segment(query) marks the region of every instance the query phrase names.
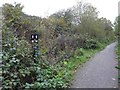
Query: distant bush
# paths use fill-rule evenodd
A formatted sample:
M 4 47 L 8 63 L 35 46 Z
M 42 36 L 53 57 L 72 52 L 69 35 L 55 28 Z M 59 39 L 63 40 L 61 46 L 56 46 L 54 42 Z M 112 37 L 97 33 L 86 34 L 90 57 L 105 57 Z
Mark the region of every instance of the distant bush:
M 84 48 L 87 49 L 95 49 L 99 47 L 99 45 L 97 41 L 92 39 L 90 39 L 86 40 L 86 42 Z

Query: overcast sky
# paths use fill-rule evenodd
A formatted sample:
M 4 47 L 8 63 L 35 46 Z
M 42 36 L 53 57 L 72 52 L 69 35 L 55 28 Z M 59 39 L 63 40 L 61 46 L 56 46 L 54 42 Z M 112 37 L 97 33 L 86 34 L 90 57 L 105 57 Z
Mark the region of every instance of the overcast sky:
M 81 0 L 0 0 L 0 6 L 3 6 L 1 5 L 5 3 L 9 3 L 13 4 L 14 2 L 21 3 L 24 7 L 23 12 L 27 13 L 26 14 L 38 16 L 43 16 L 41 17 L 47 16 L 57 11 L 62 9 L 66 9 L 70 7 L 71 7 L 77 3 L 75 2 L 81 1 Z M 91 3 L 94 7 L 98 8 L 97 9 L 100 13 L 99 12 L 99 17 L 104 17 L 112 21 L 113 23 L 115 19 L 115 18 L 118 14 L 118 1 L 120 1 L 120 0 L 82 0 L 82 1 L 86 2 Z

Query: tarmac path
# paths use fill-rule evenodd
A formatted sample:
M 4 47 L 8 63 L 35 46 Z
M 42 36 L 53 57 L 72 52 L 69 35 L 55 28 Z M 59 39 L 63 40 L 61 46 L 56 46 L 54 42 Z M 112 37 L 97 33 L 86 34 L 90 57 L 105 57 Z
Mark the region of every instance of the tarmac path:
M 116 55 L 115 54 L 115 47 L 116 43 L 113 43 L 109 45 L 103 50 L 98 53 L 87 62 L 82 66 L 84 67 L 80 67 L 76 72 L 74 76 L 74 80 L 71 83 L 70 89 L 71 88 L 118 88 L 118 71 L 115 67 L 118 63 L 116 58 L 115 60 Z

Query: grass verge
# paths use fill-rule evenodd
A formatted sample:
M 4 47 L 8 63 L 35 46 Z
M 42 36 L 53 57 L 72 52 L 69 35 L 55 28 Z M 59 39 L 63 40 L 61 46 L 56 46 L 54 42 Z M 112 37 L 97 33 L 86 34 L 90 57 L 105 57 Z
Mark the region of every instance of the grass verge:
M 116 48 L 115 52 L 116 50 L 116 56 L 117 54 L 116 58 L 118 61 L 118 66 L 115 67 L 119 70 L 118 73 L 118 82 L 120 85 L 120 71 L 119 73 L 120 69 L 120 45 L 117 45 Z

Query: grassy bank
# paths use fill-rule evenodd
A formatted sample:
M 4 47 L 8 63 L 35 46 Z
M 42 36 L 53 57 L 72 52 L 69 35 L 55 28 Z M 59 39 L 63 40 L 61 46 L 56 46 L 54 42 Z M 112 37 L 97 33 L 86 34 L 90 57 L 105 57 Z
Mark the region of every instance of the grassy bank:
M 78 68 L 80 67 L 94 55 L 96 55 L 94 54 L 101 50 L 107 45 L 103 44 L 100 44 L 100 48 L 94 49 L 86 49 L 80 48 L 76 50 L 77 54 L 76 52 L 73 56 L 66 60 L 62 61 L 55 65 L 55 67 L 59 72 L 58 77 L 62 77 L 62 79 L 65 83 L 65 86 L 68 87 L 70 86 L 70 82 L 73 78 L 73 76 L 77 69 Z
M 116 58 L 118 61 L 118 66 L 115 67 L 119 70 L 120 70 L 120 63 L 119 65 L 120 61 L 120 46 L 119 43 L 116 47 L 116 55 L 117 53 Z M 120 85 L 120 73 L 118 71 L 118 81 Z
M 120 45 L 116 45 L 116 52 L 118 61 L 120 61 Z

